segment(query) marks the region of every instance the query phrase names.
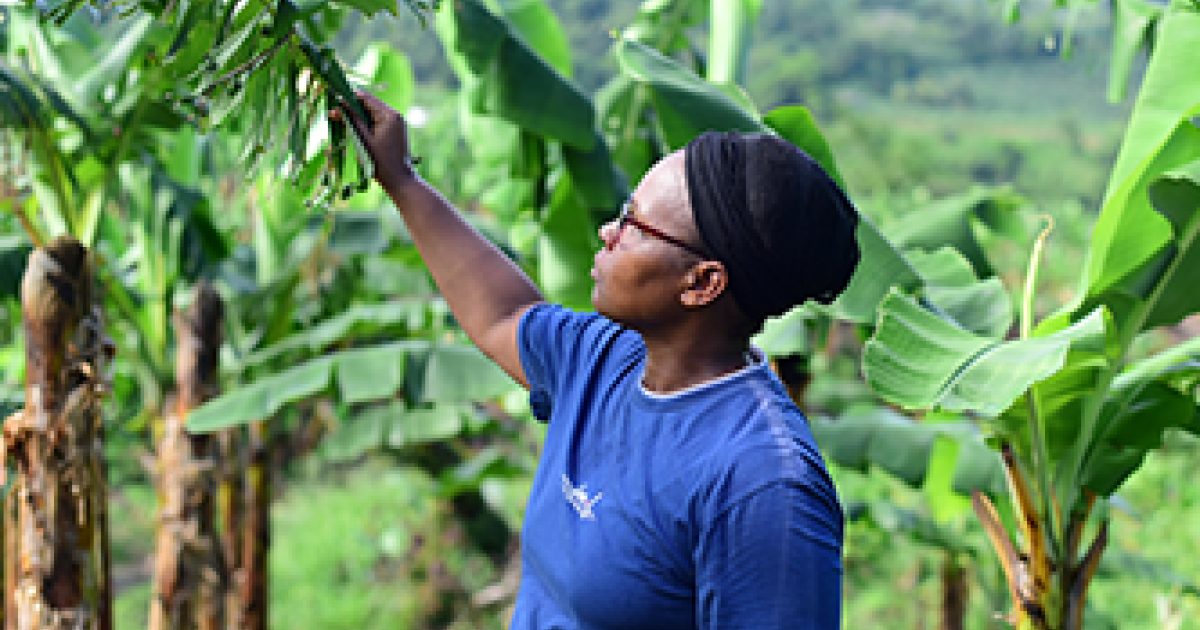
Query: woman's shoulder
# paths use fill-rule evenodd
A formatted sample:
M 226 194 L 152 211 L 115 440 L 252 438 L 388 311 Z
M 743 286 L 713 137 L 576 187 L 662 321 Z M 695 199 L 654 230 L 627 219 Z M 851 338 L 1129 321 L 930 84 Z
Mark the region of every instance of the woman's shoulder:
M 804 414 L 792 401 L 780 385 L 767 377 L 749 380 L 737 391 L 724 393 L 722 404 L 706 414 L 711 431 L 706 439 L 711 444 L 702 463 L 703 474 L 698 476 L 699 490 L 703 496 L 720 497 L 720 502 L 711 508 L 717 511 L 767 488 L 784 486 L 799 488 L 836 506 L 837 500 L 832 481 Z

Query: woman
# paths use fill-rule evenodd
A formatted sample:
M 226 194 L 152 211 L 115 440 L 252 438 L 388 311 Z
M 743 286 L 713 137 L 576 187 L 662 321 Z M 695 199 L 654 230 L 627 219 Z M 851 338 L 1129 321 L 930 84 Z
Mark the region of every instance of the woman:
M 579 314 L 548 304 L 522 271 L 476 231 L 410 167 L 406 126 L 399 114 L 371 95 L 359 94 L 374 124 L 352 120 L 375 162 L 375 177 L 394 201 L 451 310 L 472 340 L 530 393 L 533 412 L 550 426 L 528 504 L 522 535 L 522 576 L 512 623 L 513 629 L 838 628 L 840 624 L 842 514 L 836 493 L 804 419 L 750 340 L 765 320 L 811 298 L 828 304 L 844 289 L 860 257 L 854 235 L 858 215 L 841 191 L 807 154 L 774 136 L 708 133 L 653 166 L 619 216 L 599 230 L 604 246 L 595 256 L 593 301 L 597 314 Z

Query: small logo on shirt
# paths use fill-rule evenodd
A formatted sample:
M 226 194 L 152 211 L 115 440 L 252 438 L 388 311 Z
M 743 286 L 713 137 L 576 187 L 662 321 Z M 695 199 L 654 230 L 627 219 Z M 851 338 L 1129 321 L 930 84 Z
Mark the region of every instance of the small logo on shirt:
M 562 480 L 562 488 L 567 500 L 574 508 L 582 519 L 589 520 L 595 520 L 595 515 L 593 511 L 593 507 L 602 497 L 602 493 L 597 493 L 592 497 L 588 497 L 586 490 L 586 484 L 582 484 L 578 488 L 574 487 L 567 476 L 563 473 Z

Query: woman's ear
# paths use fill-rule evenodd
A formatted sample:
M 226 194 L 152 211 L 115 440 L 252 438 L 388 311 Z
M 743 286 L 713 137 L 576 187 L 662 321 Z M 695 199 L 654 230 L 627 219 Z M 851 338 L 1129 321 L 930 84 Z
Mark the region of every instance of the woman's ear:
M 685 308 L 695 308 L 708 305 L 720 297 L 725 291 L 728 285 L 728 272 L 722 263 L 718 261 L 703 261 L 694 265 L 685 273 L 680 298 L 681 302 Z

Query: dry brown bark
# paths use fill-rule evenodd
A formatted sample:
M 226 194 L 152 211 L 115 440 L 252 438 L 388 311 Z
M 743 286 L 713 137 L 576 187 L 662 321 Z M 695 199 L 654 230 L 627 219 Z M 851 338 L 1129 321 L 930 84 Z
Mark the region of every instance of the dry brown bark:
M 223 306 L 219 296 L 208 284 L 197 285 L 191 307 L 174 317 L 177 346 L 175 406 L 164 416 L 154 474 L 159 490 L 160 505 L 150 622 L 150 630 L 219 630 L 224 627 L 225 596 L 230 580 L 215 524 L 215 437 L 207 434 L 190 434 L 185 428 L 188 413 L 215 395 Z
M 92 264 L 86 248 L 67 236 L 31 252 L 21 289 L 26 355 L 26 407 L 4 420 L 4 454 L 14 458 L 18 475 L 5 501 L 5 628 L 12 630 L 75 628 L 111 630 L 111 582 L 107 555 L 104 471 L 100 398 L 107 390 L 114 345 L 105 335 L 100 310 L 93 302 Z

